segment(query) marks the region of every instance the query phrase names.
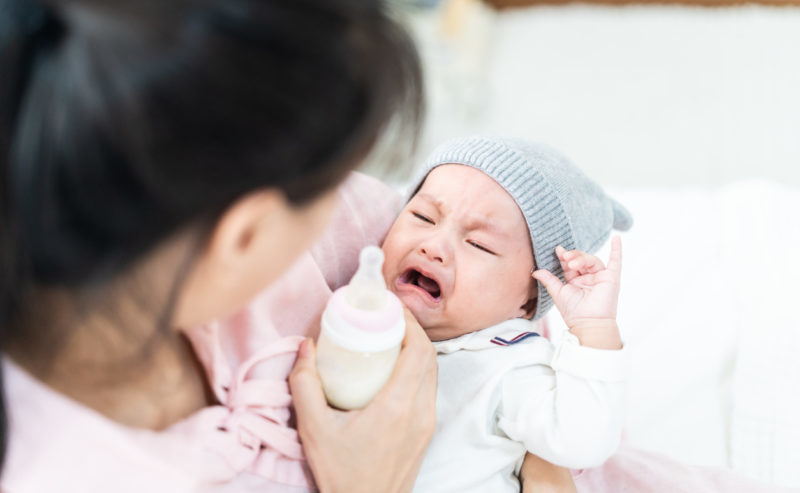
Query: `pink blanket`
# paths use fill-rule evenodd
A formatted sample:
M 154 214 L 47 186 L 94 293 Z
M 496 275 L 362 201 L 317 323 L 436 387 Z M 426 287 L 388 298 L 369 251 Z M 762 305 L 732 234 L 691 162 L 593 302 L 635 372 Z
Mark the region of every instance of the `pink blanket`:
M 753 481 L 728 470 L 707 467 L 689 466 L 670 459 L 668 457 L 623 446 L 601 467 L 573 472 L 573 477 L 579 492 L 606 492 L 623 493 L 654 492 L 677 493 L 743 493 L 768 492 L 773 493 L 795 491 Z

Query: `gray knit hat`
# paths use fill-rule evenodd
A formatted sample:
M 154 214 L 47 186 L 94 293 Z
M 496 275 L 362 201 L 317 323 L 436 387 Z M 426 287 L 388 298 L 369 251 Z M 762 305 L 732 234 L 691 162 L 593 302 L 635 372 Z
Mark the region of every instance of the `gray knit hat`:
M 624 231 L 632 227 L 632 216 L 622 205 L 607 196 L 601 188 L 557 151 L 545 145 L 520 139 L 486 136 L 474 136 L 450 140 L 437 147 L 425 163 L 419 178 L 412 183 L 411 191 L 414 195 L 430 171 L 437 166 L 445 164 L 464 164 L 481 170 L 503 187 L 514 199 L 525 217 L 531 239 L 537 268 L 548 270 L 564 281 L 563 273 L 554 248 L 560 244 L 568 250 L 578 249 L 593 254 L 607 239 L 612 229 Z M 538 283 L 538 300 L 534 320 L 544 316 L 554 303 L 542 284 Z

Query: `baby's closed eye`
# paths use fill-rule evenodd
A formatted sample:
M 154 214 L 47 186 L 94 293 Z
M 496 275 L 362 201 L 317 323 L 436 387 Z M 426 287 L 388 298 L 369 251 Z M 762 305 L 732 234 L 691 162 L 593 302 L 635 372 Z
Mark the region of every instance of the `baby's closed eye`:
M 422 221 L 430 224 L 434 224 L 434 221 L 428 217 L 424 215 L 417 212 L 412 211 L 411 214 L 418 219 Z
M 467 239 L 467 243 L 472 246 L 476 248 L 492 255 L 497 255 L 495 252 L 484 246 L 476 242 Z

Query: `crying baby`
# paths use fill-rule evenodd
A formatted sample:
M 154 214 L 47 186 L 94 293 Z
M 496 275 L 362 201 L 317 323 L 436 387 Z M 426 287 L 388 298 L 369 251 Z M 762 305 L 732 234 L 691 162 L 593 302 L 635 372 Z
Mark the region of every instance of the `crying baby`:
M 631 215 L 557 151 L 534 142 L 496 137 L 470 137 L 452 140 L 439 147 L 428 160 L 410 198 L 392 226 L 382 246 L 385 256 L 383 273 L 390 290 L 408 307 L 438 349 L 437 427 L 414 488 L 418 492 L 449 491 L 520 491 L 517 476 L 526 451 L 562 467 L 579 468 L 599 465 L 615 451 L 621 437 L 627 363 L 615 319 L 621 259 L 619 238 L 614 240 L 608 266 L 592 255 L 607 239 L 612 229 L 628 230 Z M 569 329 L 556 347 L 536 332 L 537 322 L 555 302 Z

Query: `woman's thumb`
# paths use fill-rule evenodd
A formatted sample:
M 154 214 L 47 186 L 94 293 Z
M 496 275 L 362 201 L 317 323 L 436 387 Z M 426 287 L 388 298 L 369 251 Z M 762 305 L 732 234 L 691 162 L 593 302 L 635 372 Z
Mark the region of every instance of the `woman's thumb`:
M 307 337 L 300 345 L 294 366 L 289 376 L 289 385 L 296 411 L 300 415 L 327 406 L 316 365 L 316 354 L 314 341 Z

